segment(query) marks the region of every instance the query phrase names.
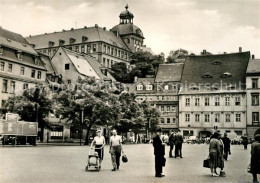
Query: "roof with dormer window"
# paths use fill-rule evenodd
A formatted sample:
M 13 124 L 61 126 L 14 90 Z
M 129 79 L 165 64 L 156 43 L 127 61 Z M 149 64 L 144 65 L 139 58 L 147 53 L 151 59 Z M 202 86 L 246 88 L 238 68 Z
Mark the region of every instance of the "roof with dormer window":
M 214 55 L 192 56 L 188 56 L 186 59 L 183 71 L 182 78 L 181 82 L 184 87 L 179 94 L 194 93 L 201 93 L 206 92 L 208 93 L 213 92 L 226 92 L 231 89 L 227 86 L 242 86 L 240 87 L 236 87 L 236 91 L 240 91 L 240 92 L 245 90 L 245 84 L 246 80 L 245 79 L 247 67 L 250 57 L 250 52 L 241 52 L 237 53 L 226 54 Z M 190 85 L 194 86 L 195 85 L 199 87 L 199 90 L 190 90 Z M 213 76 L 206 78 L 202 76 Z M 189 89 L 184 89 L 186 85 Z

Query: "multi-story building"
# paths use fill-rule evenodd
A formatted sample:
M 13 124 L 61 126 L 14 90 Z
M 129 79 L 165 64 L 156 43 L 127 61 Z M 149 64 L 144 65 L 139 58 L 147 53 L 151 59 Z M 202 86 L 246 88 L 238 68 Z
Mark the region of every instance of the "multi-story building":
M 39 55 L 28 43 L 22 36 L 16 33 L 11 32 L 0 27 L 0 93 L 1 91 L 0 98 L 0 105 L 2 108 L 5 104 L 7 99 L 11 96 L 17 94 L 21 94 L 24 90 L 29 88 L 34 87 L 39 84 L 44 84 L 46 79 L 46 70 L 42 63 L 41 59 Z
M 134 93 L 138 96 L 136 98 L 138 102 L 148 101 L 152 107 L 157 107 L 161 114 L 161 118 L 159 124 L 163 131 L 167 133 L 171 130 L 178 129 L 178 120 L 179 122 L 178 113 L 179 109 L 178 108 L 179 102 L 178 95 L 183 67 L 184 64 L 180 63 L 181 64 L 161 64 L 158 69 L 156 77 L 137 78 L 134 84 L 129 88 L 133 88 L 128 91 Z
M 29 43 L 38 51 L 48 55 L 52 57 L 61 46 L 76 52 L 89 54 L 97 59 L 104 67 L 111 68 L 112 65 L 117 62 L 123 62 L 130 66 L 130 56 L 134 51 L 142 49 L 143 41 L 144 37 L 142 31 L 138 27 L 133 24 L 133 19 L 134 15 L 129 11 L 127 6 L 125 11 L 120 14 L 120 24 L 116 26 L 111 30 L 107 30 L 104 26 L 104 28 L 98 27 L 97 23 L 94 27 L 86 27 L 78 29 L 71 28 L 71 30 L 62 30 L 61 32 L 47 33 L 39 35 L 31 36 L 26 38 Z
M 101 67 L 103 66 L 92 57 L 85 54 L 83 54 L 61 47 L 60 47 L 52 58 L 51 62 L 55 69 L 58 74 L 62 76 L 62 81 L 66 84 L 76 83 L 78 80 L 80 76 L 81 78 L 88 77 L 94 77 L 98 80 L 108 81 L 112 83 L 112 82 L 116 81 L 112 76 L 107 70 L 107 68 Z
M 190 56 L 187 57 L 185 63 L 181 82 L 182 86 L 179 95 L 179 127 L 185 137 L 186 136 L 193 135 L 203 137 L 209 136 L 216 130 L 222 133 L 227 132 L 231 132 L 240 135 L 246 133 L 246 100 L 246 89 L 245 85 L 246 77 L 246 71 L 251 52 L 240 52 L 238 53 L 214 55 Z
M 246 74 L 246 80 L 247 88 L 246 92 L 247 98 L 247 131 L 248 137 L 252 138 L 256 129 L 260 128 L 260 120 L 259 116 L 260 112 L 259 100 L 260 90 L 260 59 L 254 59 L 254 56 L 251 57 L 253 58 L 249 60 L 249 62 Z

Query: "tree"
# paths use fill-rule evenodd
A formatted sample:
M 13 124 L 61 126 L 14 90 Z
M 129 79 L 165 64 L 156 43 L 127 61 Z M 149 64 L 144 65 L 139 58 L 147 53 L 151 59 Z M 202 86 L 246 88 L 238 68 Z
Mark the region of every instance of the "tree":
M 65 119 L 69 122 L 75 127 L 79 129 L 82 134 L 82 128 L 87 130 L 85 145 L 89 144 L 88 143 L 90 129 L 94 126 L 113 126 L 117 123 L 120 114 L 119 107 L 120 106 L 116 96 L 113 93 L 114 90 L 108 84 L 101 81 L 97 81 L 93 78 L 88 78 L 84 79 L 79 79 L 77 85 L 70 90 L 64 91 L 58 94 L 55 98 L 58 104 L 57 112 Z M 83 117 L 81 116 L 83 112 Z
M 130 76 L 129 76 L 127 67 L 126 63 L 120 62 L 113 64 L 111 69 L 111 73 L 114 78 L 118 81 L 124 83 L 129 83 L 130 81 Z
M 183 62 L 185 59 L 189 54 L 187 50 L 183 49 L 179 49 L 177 50 L 171 50 L 166 60 L 167 60 L 168 63 L 170 63 Z
M 40 136 L 40 140 L 43 141 L 43 134 L 44 128 L 49 127 L 47 118 L 50 112 L 52 112 L 52 102 L 47 96 L 47 92 L 45 88 L 36 87 L 31 89 L 25 90 L 21 96 L 13 96 L 8 99 L 6 107 L 7 107 L 7 111 L 20 114 L 21 120 L 33 122 L 38 122 L 38 125 L 41 130 Z

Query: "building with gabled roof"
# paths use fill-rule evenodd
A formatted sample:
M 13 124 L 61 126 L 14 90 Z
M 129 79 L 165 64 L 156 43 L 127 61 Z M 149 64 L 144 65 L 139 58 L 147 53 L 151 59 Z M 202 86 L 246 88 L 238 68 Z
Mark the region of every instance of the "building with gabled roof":
M 60 47 L 52 58 L 51 61 L 56 71 L 59 75 L 62 75 L 63 82 L 66 84 L 75 83 L 77 82 L 79 77 L 94 77 L 98 80 L 108 81 L 112 83 L 112 82 L 116 81 L 107 70 L 106 68 L 105 68 L 98 62 L 92 57 L 85 54 L 78 53 L 62 47 Z
M 260 110 L 260 106 L 259 108 L 260 102 L 260 98 L 259 100 L 260 92 L 260 59 L 255 59 L 253 54 L 251 60 L 250 58 L 248 65 L 246 73 L 246 80 L 247 104 L 247 133 L 249 138 L 254 138 L 254 133 L 260 126 L 260 116 L 259 118 Z
M 46 76 L 46 69 L 43 64 L 39 55 L 21 35 L 7 30 L 0 27 L 0 88 L 1 92 L 0 99 L 0 106 L 3 108 L 6 102 L 9 97 L 17 94 L 21 94 L 26 89 L 34 87 L 37 85 L 41 85 L 45 84 Z
M 215 55 L 189 56 L 186 59 L 183 71 L 181 83 L 181 89 L 179 93 L 179 105 L 180 109 L 179 114 L 179 126 L 184 136 L 191 136 L 193 135 L 203 137 L 209 136 L 216 130 L 222 133 L 227 132 L 235 132 L 239 137 L 246 132 L 246 72 L 250 56 L 250 52 L 240 52 L 236 53 Z
M 59 32 L 47 33 L 38 35 L 30 36 L 26 38 L 29 43 L 33 46 L 35 50 L 48 55 L 52 57 L 61 46 L 76 52 L 83 53 L 90 55 L 96 58 L 100 64 L 105 67 L 110 68 L 114 63 L 121 62 L 125 62 L 130 68 L 130 57 L 133 52 L 137 51 L 142 50 L 143 40 L 144 39 L 142 31 L 138 27 L 133 24 L 133 14 L 128 11 L 128 5 L 126 10 L 120 14 L 120 24 L 114 27 L 111 30 L 107 30 L 104 26 L 104 28 L 99 27 L 97 24 L 93 27 L 87 27 L 76 29 L 72 28 L 69 30 L 63 30 Z

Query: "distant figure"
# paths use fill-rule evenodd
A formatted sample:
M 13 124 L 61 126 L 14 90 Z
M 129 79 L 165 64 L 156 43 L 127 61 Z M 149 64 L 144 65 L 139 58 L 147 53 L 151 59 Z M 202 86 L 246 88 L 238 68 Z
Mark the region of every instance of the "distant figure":
M 229 138 L 227 137 L 227 133 L 224 133 L 224 137 L 222 139 L 224 146 L 224 159 L 227 160 L 228 159 L 228 155 L 232 154 L 231 153 L 230 146 L 231 142 Z
M 178 132 L 175 136 L 174 142 L 175 146 L 175 154 L 174 158 L 178 157 L 179 155 L 181 159 L 182 157 L 183 159 L 182 152 L 182 148 L 183 138 L 179 130 Z
M 219 176 L 218 175 L 216 170 L 218 166 L 218 156 L 222 155 L 221 154 L 220 149 L 220 141 L 218 140 L 219 136 L 219 133 L 215 132 L 211 137 L 210 143 L 209 145 L 209 149 L 210 165 L 211 173 L 213 177 Z
M 172 153 L 174 146 L 175 135 L 173 131 L 172 130 L 169 138 L 169 143 L 170 147 L 169 156 L 171 159 L 173 157 Z
M 251 169 L 250 173 L 251 172 L 253 176 L 253 183 L 258 183 L 257 176 L 257 174 L 260 174 L 260 134 L 256 134 L 258 135 L 255 135 L 254 140 L 255 138 L 255 142 L 251 145 Z
M 156 135 L 153 139 L 153 143 L 155 159 L 155 177 L 159 177 L 160 178 L 166 176 L 162 174 L 162 167 L 165 166 L 165 157 L 164 159 L 165 151 L 165 142 L 164 144 L 161 138 L 161 130 L 159 127 L 156 131 Z
M 247 150 L 248 140 L 248 138 L 246 134 L 243 134 L 245 135 L 241 137 L 242 139 L 242 143 L 244 146 L 244 150 Z
M 109 153 L 111 153 L 111 158 L 113 167 L 112 171 L 114 171 L 118 170 L 120 165 L 120 162 L 121 150 L 124 154 L 122 146 L 122 142 L 121 138 L 117 135 L 117 131 L 115 130 L 112 131 L 113 135 L 110 138 L 110 149 Z

